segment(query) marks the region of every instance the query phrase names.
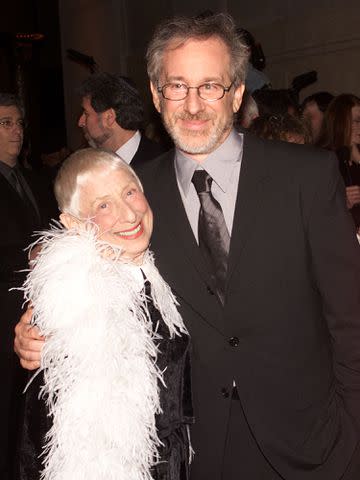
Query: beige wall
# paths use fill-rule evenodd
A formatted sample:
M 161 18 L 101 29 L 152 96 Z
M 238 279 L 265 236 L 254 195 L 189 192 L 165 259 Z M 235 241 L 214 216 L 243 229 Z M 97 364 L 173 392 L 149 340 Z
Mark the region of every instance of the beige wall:
M 68 145 L 73 149 L 78 148 L 83 141 L 80 129 L 76 127 L 78 117 L 81 110 L 79 99 L 76 93 L 76 89 L 85 78 L 90 74 L 89 70 L 67 58 L 66 50 L 70 48 L 93 57 L 101 70 L 126 74 L 128 50 L 127 39 L 127 25 L 124 12 L 125 4 L 122 0 L 59 0 L 59 13 L 61 29 L 62 56 L 63 62 L 65 111 L 67 128 Z
M 318 71 L 318 82 L 302 91 L 301 98 L 316 91 L 327 90 L 336 94 L 348 92 L 360 95 L 360 2 L 334 1 L 320 8 L 305 6 L 311 2 L 301 2 L 303 6 L 301 11 L 289 8 L 285 15 L 280 15 L 278 11 L 260 24 L 255 17 L 247 16 L 248 28 L 262 44 L 267 60 L 266 72 L 270 78 L 274 88 L 287 88 L 294 77 L 307 71 L 314 70 Z M 231 12 L 237 17 L 237 12 Z M 315 1 L 313 5 L 320 3 Z

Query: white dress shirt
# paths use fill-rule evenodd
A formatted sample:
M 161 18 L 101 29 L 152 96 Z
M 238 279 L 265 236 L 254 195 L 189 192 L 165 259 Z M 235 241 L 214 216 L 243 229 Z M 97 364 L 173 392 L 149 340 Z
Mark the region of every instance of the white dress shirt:
M 124 144 L 118 149 L 115 153 L 128 164 L 130 164 L 139 147 L 139 146 L 141 139 L 141 133 L 137 130 L 135 134 Z

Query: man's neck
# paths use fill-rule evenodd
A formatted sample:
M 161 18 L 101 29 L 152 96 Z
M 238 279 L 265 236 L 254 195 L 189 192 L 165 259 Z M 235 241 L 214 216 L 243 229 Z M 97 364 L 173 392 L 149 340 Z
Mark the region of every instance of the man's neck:
M 113 152 L 115 152 L 120 148 L 135 135 L 136 131 L 132 130 L 126 130 L 119 127 L 119 130 L 116 130 L 112 136 L 109 139 L 104 146 L 107 149 Z

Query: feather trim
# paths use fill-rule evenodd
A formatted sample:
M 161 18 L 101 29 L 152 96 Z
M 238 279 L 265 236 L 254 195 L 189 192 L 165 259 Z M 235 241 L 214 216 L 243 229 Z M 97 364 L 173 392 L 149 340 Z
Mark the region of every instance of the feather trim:
M 47 434 L 45 443 L 42 480 L 151 480 L 150 467 L 158 461 L 158 447 L 160 443 L 156 430 L 155 414 L 161 413 L 158 382 L 163 382 L 162 374 L 156 365 L 157 353 L 156 341 L 158 337 L 152 326 L 144 294 L 140 292 L 135 278 L 138 268 L 120 261 L 120 251 L 114 248 L 113 253 L 117 260 L 104 257 L 104 251 L 110 247 L 96 239 L 96 232 L 92 227 L 79 232 L 54 227 L 39 239 L 42 249 L 35 261 L 23 287 L 25 299 L 34 305 L 33 321 L 47 339 L 42 352 L 41 366 L 44 376 L 44 385 L 41 391 L 53 420 L 53 426 Z M 152 254 L 147 252 L 142 267 L 151 284 L 151 295 L 155 305 L 160 311 L 172 337 L 187 331 L 177 310 L 175 298 L 155 267 Z

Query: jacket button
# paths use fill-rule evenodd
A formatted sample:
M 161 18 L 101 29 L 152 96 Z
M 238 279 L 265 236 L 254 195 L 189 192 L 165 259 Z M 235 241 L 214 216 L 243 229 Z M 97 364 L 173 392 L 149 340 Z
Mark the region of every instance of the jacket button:
M 224 398 L 228 398 L 229 396 L 229 392 L 226 388 L 222 388 L 221 391 L 221 393 Z
M 216 293 L 208 286 L 206 287 L 208 294 L 213 295 Z
M 238 347 L 240 343 L 240 341 L 238 337 L 234 336 L 229 338 L 228 342 L 231 347 Z

